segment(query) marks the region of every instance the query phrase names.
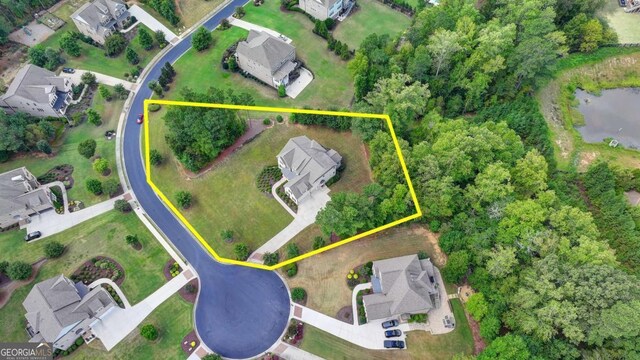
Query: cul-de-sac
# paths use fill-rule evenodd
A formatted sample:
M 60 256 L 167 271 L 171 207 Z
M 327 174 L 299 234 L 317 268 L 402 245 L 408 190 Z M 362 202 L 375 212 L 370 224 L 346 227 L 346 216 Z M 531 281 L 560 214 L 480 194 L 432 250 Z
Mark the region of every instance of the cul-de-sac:
M 0 359 L 72 359 L 439 360 L 640 359 L 640 23 L 639 0 L 0 0 Z

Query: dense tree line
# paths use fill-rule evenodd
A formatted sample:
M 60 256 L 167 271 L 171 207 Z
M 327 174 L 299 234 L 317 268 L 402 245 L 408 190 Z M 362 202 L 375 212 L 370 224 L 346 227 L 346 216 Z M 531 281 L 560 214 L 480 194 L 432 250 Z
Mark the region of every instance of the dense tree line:
M 180 18 L 176 14 L 175 2 L 172 0 L 144 0 L 143 2 L 147 4 L 157 11 L 174 26 L 176 26 L 180 22 Z
M 50 153 L 51 149 L 49 143 L 55 136 L 55 128 L 49 121 L 31 116 L 25 113 L 7 114 L 4 110 L 0 110 L 0 162 L 8 160 L 11 155 L 20 152 L 38 151 Z
M 223 150 L 230 145 L 243 134 L 246 128 L 246 121 L 239 117 L 237 111 L 232 110 L 187 106 L 177 106 L 169 108 L 164 118 L 167 128 L 166 141 L 176 156 L 185 167 L 193 172 L 198 171 L 215 158 Z M 247 94 L 236 94 L 230 90 L 226 92 L 212 87 L 205 93 L 198 93 L 188 88 L 184 88 L 180 93 L 184 101 L 203 103 L 212 103 L 253 104 L 253 98 Z
M 340 131 L 345 131 L 351 128 L 351 117 L 328 115 L 307 114 L 299 113 L 294 113 L 296 114 L 291 114 L 289 120 L 293 123 L 297 123 L 305 125 L 316 125 L 328 127 Z M 311 108 L 305 107 L 306 110 Z
M 25 25 L 33 19 L 33 13 L 46 9 L 54 5 L 59 0 L 12 0 L 10 1 L 0 1 L 0 44 L 3 44 L 7 40 L 6 36 L 15 29 L 20 26 Z

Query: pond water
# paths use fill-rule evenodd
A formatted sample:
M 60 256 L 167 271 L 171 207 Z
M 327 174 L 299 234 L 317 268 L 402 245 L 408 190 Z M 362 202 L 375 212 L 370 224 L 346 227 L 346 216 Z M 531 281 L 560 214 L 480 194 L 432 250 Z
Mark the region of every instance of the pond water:
M 577 128 L 586 143 L 600 143 L 606 138 L 613 138 L 626 147 L 633 148 L 640 148 L 640 88 L 620 88 L 618 89 L 603 90 L 600 97 L 578 89 L 575 95 L 579 102 L 578 109 L 584 117 L 585 125 Z

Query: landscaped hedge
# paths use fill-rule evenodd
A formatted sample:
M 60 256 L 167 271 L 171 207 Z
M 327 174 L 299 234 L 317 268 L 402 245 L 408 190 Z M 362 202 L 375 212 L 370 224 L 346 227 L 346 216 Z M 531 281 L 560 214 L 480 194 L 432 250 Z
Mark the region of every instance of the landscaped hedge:
M 282 178 L 282 173 L 278 166 L 274 165 L 264 167 L 258 175 L 256 179 L 256 184 L 259 190 L 260 191 L 271 195 L 271 188 L 276 182 Z

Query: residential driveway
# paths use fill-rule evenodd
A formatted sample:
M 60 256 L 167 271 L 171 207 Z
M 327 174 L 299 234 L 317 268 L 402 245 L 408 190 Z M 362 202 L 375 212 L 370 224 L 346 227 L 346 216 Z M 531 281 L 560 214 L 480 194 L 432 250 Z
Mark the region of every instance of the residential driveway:
M 131 15 L 136 17 L 137 20 L 142 23 L 154 32 L 158 30 L 162 30 L 165 34 L 165 37 L 168 42 L 173 42 L 171 41 L 178 37 L 169 29 L 161 23 L 151 15 L 137 5 L 133 5 L 128 9 Z
M 88 70 L 75 69 L 75 72 L 72 74 L 61 73 L 60 75 L 68 78 L 75 84 L 81 83 L 81 78 L 84 73 L 89 72 L 93 73 L 96 77 L 96 81 L 101 84 L 104 84 L 110 86 L 114 86 L 118 84 L 122 84 L 127 90 L 131 91 L 136 89 L 136 84 L 122 79 Z
M 19 29 L 9 34 L 8 38 L 12 41 L 20 43 L 25 45 L 31 47 L 40 43 L 47 39 L 50 35 L 54 34 L 54 30 L 48 27 L 43 24 L 39 24 L 34 20 L 29 23 L 26 27 L 31 31 L 31 35 L 26 34 L 23 29 Z
M 293 41 L 284 35 L 273 30 L 262 26 L 258 25 L 230 16 L 227 19 L 231 25 L 239 27 L 249 31 L 251 30 L 260 31 L 264 31 L 270 34 L 275 37 L 279 38 L 287 43 L 291 43 Z
M 300 68 L 300 76 L 294 81 L 288 84 L 286 88 L 286 95 L 294 99 L 310 84 L 313 79 L 313 75 L 308 69 L 304 68 Z
M 250 256 L 249 261 L 262 263 L 262 255 L 267 252 L 273 253 L 282 247 L 292 238 L 314 222 L 318 212 L 323 208 L 330 199 L 328 194 L 330 190 L 326 186 L 315 191 L 298 206 L 298 211 L 295 215 L 294 220 L 285 228 L 264 244 L 259 248 Z M 288 209 L 277 195 L 275 195 L 277 200 Z M 274 188 L 278 186 L 283 180 L 275 184 Z
M 101 341 L 108 352 L 114 347 L 141 323 L 152 311 L 189 282 L 194 277 L 189 267 L 142 301 L 135 305 L 124 309 L 117 307 L 110 309 L 101 321 L 92 324 L 93 332 Z

